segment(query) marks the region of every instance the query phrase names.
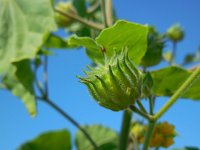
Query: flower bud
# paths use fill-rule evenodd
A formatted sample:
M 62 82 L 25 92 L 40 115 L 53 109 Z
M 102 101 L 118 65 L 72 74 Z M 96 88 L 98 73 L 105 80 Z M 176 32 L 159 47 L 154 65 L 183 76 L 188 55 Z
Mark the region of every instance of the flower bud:
M 56 9 L 62 11 L 63 13 L 67 13 L 65 12 L 69 13 L 76 14 L 76 11 L 71 2 L 59 2 L 55 7 Z M 58 12 L 55 13 L 55 18 L 57 23 L 59 27 L 66 27 L 70 25 L 73 21 L 72 19 L 68 17 L 63 15 L 64 14 L 61 14 Z
M 184 32 L 180 25 L 178 24 L 176 24 L 172 26 L 167 30 L 167 35 L 169 39 L 175 42 L 180 41 L 184 38 Z
M 110 60 L 105 63 L 105 65 L 96 67 L 97 68 L 90 68 L 89 66 L 90 71 L 89 72 L 85 72 L 87 76 L 86 78 L 79 77 L 81 82 L 87 85 L 88 88 L 93 98 L 102 106 L 112 110 L 115 111 L 126 109 L 129 105 L 134 104 L 135 100 L 139 99 L 141 96 L 141 91 L 142 75 L 141 73 L 135 66 L 131 61 L 128 56 L 127 52 L 122 51 L 122 53 L 118 55 L 114 55 Z

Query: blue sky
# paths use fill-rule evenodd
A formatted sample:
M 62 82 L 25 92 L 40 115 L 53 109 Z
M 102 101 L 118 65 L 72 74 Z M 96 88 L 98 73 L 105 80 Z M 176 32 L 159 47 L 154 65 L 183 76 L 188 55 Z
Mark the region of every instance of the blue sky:
M 75 75 L 83 75 L 82 70 L 90 61 L 85 54 L 84 49 L 72 51 L 66 51 L 62 50 L 56 51 L 56 55 L 50 57 L 49 66 L 49 83 L 50 97 L 62 108 L 76 119 L 77 119 L 80 124 L 102 124 L 119 131 L 121 122 L 121 112 L 113 112 L 98 106 L 96 102 L 90 97 L 85 86 L 79 83 Z M 200 44 L 200 15 L 199 11 L 200 5 L 200 1 L 196 0 L 187 1 L 185 0 L 170 0 L 166 1 L 154 0 L 149 1 L 141 0 L 115 0 L 114 5 L 119 19 L 122 19 L 143 24 L 155 25 L 160 32 L 165 32 L 168 27 L 175 23 L 180 23 L 186 32 L 186 36 L 183 42 L 178 45 L 177 60 L 178 62 L 182 62 L 181 58 L 186 54 L 190 52 L 194 52 Z M 37 136 L 39 134 L 46 131 L 68 128 L 73 136 L 76 131 L 76 128 L 45 104 L 41 102 L 38 103 L 38 114 L 36 118 L 30 118 L 28 114 L 20 100 L 12 95 L 7 91 L 0 91 L 0 111 L 1 109 L 0 118 L 0 150 L 14 150 L 22 143 Z M 175 140 L 175 145 L 172 147 L 195 146 L 200 147 L 200 136 L 199 132 L 200 120 L 198 116 L 200 113 L 200 102 L 196 102 L 188 100 L 179 100 L 160 120 L 167 120 L 176 126 L 176 129 L 179 135 Z M 159 98 L 156 104 L 156 111 L 166 102 L 167 98 Z M 166 47 L 170 49 L 170 43 Z

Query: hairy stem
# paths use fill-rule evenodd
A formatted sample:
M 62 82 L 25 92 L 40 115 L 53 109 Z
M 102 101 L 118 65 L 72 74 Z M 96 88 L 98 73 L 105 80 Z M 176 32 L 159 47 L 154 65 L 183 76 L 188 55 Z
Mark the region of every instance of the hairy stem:
M 58 9 L 54 8 L 55 12 L 59 13 L 64 16 L 75 20 L 89 27 L 97 30 L 101 30 L 104 29 L 104 25 L 96 23 L 93 22 L 85 19 L 79 16 L 72 13 L 64 12 Z
M 149 145 L 153 132 L 156 122 L 154 121 L 149 121 L 148 129 L 146 135 L 145 134 L 145 139 L 143 147 L 143 150 L 148 150 Z
M 120 136 L 118 150 L 126 150 L 127 148 L 128 143 L 129 131 L 130 126 L 131 122 L 132 112 L 128 110 L 125 110 L 123 114 L 122 124 L 121 127 Z
M 156 120 L 158 119 L 171 107 L 178 99 L 179 98 L 189 89 L 192 85 L 200 76 L 200 67 L 198 67 L 187 79 L 181 86 L 172 96 L 164 106 L 155 114 L 154 119 Z
M 66 119 L 69 121 L 82 132 L 85 136 L 90 142 L 94 148 L 95 150 L 99 150 L 98 146 L 96 144 L 89 134 L 85 131 L 85 129 L 81 127 L 78 123 L 79 122 L 74 121 L 76 120 L 74 119 L 69 115 L 65 112 L 58 106 L 54 103 L 53 102 L 53 101 L 47 98 L 48 99 L 42 99 L 44 98 L 37 97 L 38 99 L 44 102 L 45 102 L 55 110 L 59 113 Z

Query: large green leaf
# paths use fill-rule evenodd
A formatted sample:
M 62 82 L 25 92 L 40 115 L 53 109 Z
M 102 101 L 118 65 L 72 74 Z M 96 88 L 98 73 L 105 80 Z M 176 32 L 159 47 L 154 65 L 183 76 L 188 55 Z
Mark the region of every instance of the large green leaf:
M 20 150 L 71 150 L 71 144 L 70 135 L 68 131 L 69 130 L 62 130 L 58 131 L 53 131 L 45 133 L 44 133 L 33 140 L 26 143 L 22 145 L 19 149 Z
M 96 39 L 96 42 L 92 39 L 84 37 L 80 37 L 74 36 L 69 39 L 69 44 L 75 45 L 82 46 L 86 47 L 88 56 L 91 58 L 94 63 L 98 64 L 102 64 L 104 61 L 104 54 L 105 54 L 107 58 L 111 58 L 114 54 L 116 52 L 118 52 L 126 48 L 128 49 L 130 59 L 136 64 L 138 65 L 140 62 L 146 51 L 147 45 L 147 36 L 148 28 L 145 26 L 125 21 L 121 20 L 118 20 L 113 26 L 103 30 Z
M 187 78 L 191 75 L 192 71 L 189 71 L 182 68 L 173 66 L 174 67 L 169 67 L 158 70 L 151 72 L 152 77 L 154 82 L 153 91 L 154 94 L 158 96 L 171 96 L 183 83 Z M 194 82 L 188 90 L 182 97 L 196 100 L 200 100 L 200 77 L 198 80 Z
M 35 116 L 36 114 L 36 100 L 35 100 L 33 84 L 34 80 L 34 75 L 31 69 L 30 63 L 28 60 L 24 60 L 17 63 L 15 63 L 15 65 L 10 66 L 8 73 L 3 77 L 2 81 L 3 87 L 11 91 L 13 94 L 14 95 L 22 99 L 22 100 L 25 105 L 31 116 Z
M 118 137 L 117 133 L 111 129 L 104 127 L 100 125 L 94 125 L 90 126 L 84 126 L 85 131 L 86 130 L 96 143 L 99 146 L 100 150 L 115 150 L 117 149 Z M 79 130 L 76 135 L 76 145 L 78 150 L 94 150 L 94 148 L 91 144 L 85 137 L 80 130 Z
M 15 62 L 19 61 L 23 59 L 33 58 L 36 56 L 38 49 L 42 44 L 44 39 L 51 29 L 55 29 L 54 15 L 50 0 L 36 0 L 32 1 L 26 0 L 0 0 L 0 58 L 0 73 L 7 71 L 11 62 Z

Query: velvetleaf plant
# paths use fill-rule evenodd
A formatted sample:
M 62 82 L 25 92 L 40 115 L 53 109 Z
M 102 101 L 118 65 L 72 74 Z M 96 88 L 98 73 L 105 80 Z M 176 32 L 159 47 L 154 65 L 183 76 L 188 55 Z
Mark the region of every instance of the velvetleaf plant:
M 161 147 L 167 148 L 174 143 L 175 131 L 175 127 L 169 122 L 157 122 L 179 98 L 185 98 L 195 100 L 200 100 L 200 68 L 197 63 L 192 69 L 185 69 L 177 65 L 175 60 L 176 56 L 176 43 L 184 39 L 184 31 L 179 25 L 175 25 L 169 28 L 166 33 L 159 33 L 156 28 L 148 25 L 143 25 L 122 20 L 118 20 L 112 5 L 112 0 L 76 0 L 59 2 L 51 0 L 36 0 L 32 1 L 16 0 L 0 0 L 0 88 L 8 90 L 21 99 L 29 113 L 33 118 L 37 113 L 37 104 L 41 101 L 46 103 L 54 109 L 67 120 L 79 129 L 75 137 L 77 150 L 141 150 L 158 149 Z M 85 47 L 87 56 L 95 66 L 89 67 L 85 73 L 85 77 L 79 77 L 80 81 L 86 85 L 92 97 L 102 106 L 114 111 L 123 111 L 123 117 L 120 133 L 101 125 L 92 125 L 82 126 L 74 119 L 51 100 L 48 82 L 48 59 L 55 49 L 66 49 L 77 48 L 81 46 Z M 60 130 L 43 134 L 33 140 L 23 144 L 18 148 L 21 150 L 29 149 L 34 150 L 49 149 L 47 150 L 72 150 L 70 134 L 68 130 Z M 170 65 L 157 70 L 152 70 L 148 67 L 159 65 L 163 59 L 162 56 L 164 52 L 166 43 L 170 41 L 173 45 L 170 59 L 165 59 Z M 155 112 L 154 106 L 160 96 L 165 96 L 170 97 L 165 105 Z M 68 33 L 69 36 L 67 40 L 61 36 L 57 36 L 56 28 Z M 139 115 L 145 122 L 140 124 L 138 120 L 131 123 L 133 113 Z M 196 53 L 194 61 L 199 62 L 199 53 Z M 149 103 L 147 109 L 143 103 L 145 98 Z M 136 129 L 131 125 L 135 122 L 138 124 Z M 37 70 L 42 69 L 42 74 Z M 41 82 L 41 76 L 43 76 L 43 81 Z M 187 147 L 186 150 L 192 150 Z

